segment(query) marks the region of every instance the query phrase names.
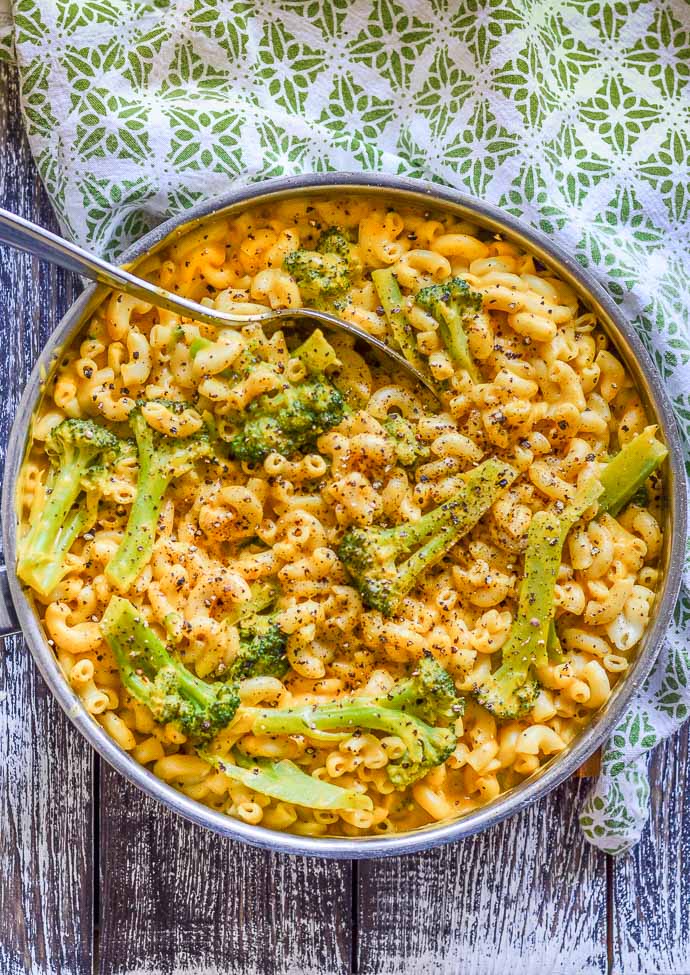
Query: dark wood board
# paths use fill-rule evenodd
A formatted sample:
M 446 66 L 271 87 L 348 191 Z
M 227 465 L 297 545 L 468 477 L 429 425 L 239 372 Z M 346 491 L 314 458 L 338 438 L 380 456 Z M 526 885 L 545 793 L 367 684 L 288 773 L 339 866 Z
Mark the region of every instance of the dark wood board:
M 23 642 L 14 638 L 0 646 L 0 974 L 80 975 L 91 971 L 93 926 L 92 787 L 94 756 L 82 738 L 77 735 L 43 683 Z M 0 322 L 2 326 L 2 351 L 0 355 L 0 444 L 4 452 L 16 406 L 41 340 L 46 338 L 74 297 L 68 276 L 39 265 L 29 258 L 0 248 Z M 0 62 L 0 204 L 54 229 L 54 217 L 35 172 L 21 126 L 14 71 Z
M 687 725 L 681 733 L 655 751 L 650 768 L 650 781 L 652 793 L 651 821 L 639 844 L 630 854 L 612 862 L 613 890 L 613 975 L 688 975 L 690 971 L 690 771 L 688 767 L 689 736 Z
M 112 770 L 102 768 L 100 828 L 101 852 L 101 929 L 98 971 L 106 975 L 262 975 L 349 975 L 351 948 L 351 864 L 266 853 L 228 840 L 186 822 L 151 801 Z
M 360 867 L 358 946 L 358 971 L 363 975 L 600 975 L 608 971 L 606 858 L 583 841 L 575 815 L 588 784 L 575 778 L 522 814 L 475 838 L 410 858 L 370 861 Z

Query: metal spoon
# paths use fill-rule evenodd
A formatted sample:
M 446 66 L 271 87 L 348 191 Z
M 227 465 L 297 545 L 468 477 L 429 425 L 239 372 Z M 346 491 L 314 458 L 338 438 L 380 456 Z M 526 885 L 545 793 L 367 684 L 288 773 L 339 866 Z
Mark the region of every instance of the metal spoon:
M 328 312 L 305 307 L 272 309 L 260 313 L 240 315 L 217 310 L 172 293 L 94 255 L 41 227 L 0 207 L 0 242 L 82 275 L 89 279 L 183 316 L 214 326 L 229 326 L 240 327 L 250 322 L 271 322 L 297 318 L 308 318 L 328 327 L 345 332 L 366 343 L 393 362 L 436 396 L 432 383 L 400 354 L 380 340 L 354 325 Z

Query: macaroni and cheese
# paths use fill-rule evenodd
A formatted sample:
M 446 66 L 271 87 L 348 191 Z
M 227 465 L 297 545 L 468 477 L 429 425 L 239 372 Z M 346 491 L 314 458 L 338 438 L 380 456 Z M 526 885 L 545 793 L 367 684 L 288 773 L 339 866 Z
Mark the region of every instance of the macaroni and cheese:
M 320 331 L 303 318 L 278 327 L 213 328 L 117 293 L 108 297 L 61 358 L 37 412 L 22 476 L 19 574 L 29 586 L 63 673 L 95 720 L 138 762 L 190 797 L 249 823 L 311 836 L 393 833 L 464 815 L 509 789 L 569 745 L 625 673 L 650 617 L 657 586 L 662 482 L 656 468 L 665 454 L 626 367 L 594 316 L 582 307 L 575 292 L 520 248 L 448 213 L 382 204 L 377 197 L 295 197 L 206 222 L 140 265 L 139 274 L 192 299 L 241 313 L 318 303 L 396 348 L 427 376 L 435 395 L 344 334 Z

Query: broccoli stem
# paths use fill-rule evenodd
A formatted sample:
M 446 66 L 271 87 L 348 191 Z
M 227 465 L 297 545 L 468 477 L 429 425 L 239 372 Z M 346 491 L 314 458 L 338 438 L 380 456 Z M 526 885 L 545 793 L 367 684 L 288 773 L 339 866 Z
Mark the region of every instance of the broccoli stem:
M 101 621 L 101 630 L 116 660 L 123 682 L 135 697 L 146 702 L 150 689 L 150 682 L 160 668 L 170 665 L 171 661 L 164 645 L 145 621 L 140 611 L 126 599 L 118 596 L 112 596 Z
M 463 327 L 459 324 L 454 328 L 449 327 L 448 319 L 442 313 L 438 319 L 441 336 L 453 362 L 465 369 L 474 383 L 480 382 L 480 377 L 470 353 L 467 335 Z
M 419 371 L 429 379 L 430 373 L 427 361 L 422 357 L 417 348 L 414 331 L 402 307 L 403 299 L 397 280 L 391 269 L 380 269 L 372 272 L 372 280 L 380 302 L 384 310 L 391 333 L 394 340 L 407 360 Z
M 422 545 L 400 567 L 400 575 L 395 588 L 398 602 L 411 590 L 422 573 L 439 562 L 464 534 L 470 531 L 492 505 L 496 498 L 517 476 L 517 472 L 507 464 L 495 458 L 491 458 L 465 475 L 465 482 L 458 492 L 438 508 L 426 514 L 416 522 L 389 530 L 391 539 L 396 539 L 400 551 L 410 551 L 417 543 Z M 427 541 L 429 534 L 434 536 Z
M 130 660 L 137 659 L 137 669 L 141 669 L 150 677 L 155 677 L 156 673 L 164 668 L 171 667 L 175 669 L 177 682 L 182 692 L 204 707 L 210 706 L 216 698 L 210 685 L 196 677 L 181 664 L 172 658 L 164 643 L 148 625 L 140 610 L 128 600 L 117 596 L 113 596 L 103 617 L 101 625 L 105 636 L 116 657 L 119 666 L 123 663 L 127 669 L 132 669 Z
M 59 524 L 65 527 L 64 523 L 82 489 L 80 479 L 84 471 L 75 472 L 70 466 L 56 471 L 53 477 L 49 480 L 45 504 L 41 512 L 41 516 L 32 527 L 32 546 L 39 550 L 45 559 L 52 558 L 50 547 L 55 539 L 55 525 Z
M 424 567 L 434 564 L 461 537 L 473 527 L 492 505 L 498 495 L 516 479 L 518 472 L 506 463 L 496 458 L 490 458 L 464 475 L 464 484 L 453 496 L 441 505 L 421 517 L 418 521 L 383 530 L 381 536 L 397 543 L 399 551 L 408 551 L 418 544 L 422 543 L 433 533 L 434 537 L 425 549 L 421 550 L 407 562 L 408 567 L 423 550 L 425 555 L 414 562 L 417 574 Z
M 171 480 L 170 472 L 163 472 L 155 465 L 152 430 L 145 424 L 138 424 L 135 430 L 139 455 L 139 470 L 137 480 L 136 496 L 133 502 L 124 534 L 116 553 L 105 568 L 105 575 L 109 582 L 121 592 L 126 592 L 149 561 L 152 554 L 156 536 L 157 524 L 165 492 Z
M 91 420 L 77 419 L 65 419 L 51 430 L 46 440 L 46 449 L 51 461 L 41 512 L 33 517 L 29 531 L 20 541 L 17 571 L 20 578 L 43 596 L 48 596 L 66 573 L 65 557 L 79 534 L 87 530 L 94 522 L 97 514 L 98 494 L 87 489 L 85 497 L 73 508 L 84 488 L 84 477 L 90 473 L 98 457 L 105 452 L 114 450 L 118 445 L 118 439 L 104 427 Z
M 155 719 L 160 722 L 175 721 L 188 737 L 202 743 L 211 739 L 233 719 L 239 705 L 239 698 L 235 685 L 221 683 L 209 684 L 192 674 L 183 664 L 172 657 L 163 642 L 147 623 L 139 609 L 126 599 L 113 595 L 101 622 L 101 631 L 116 660 L 123 684 L 131 694 L 150 709 Z
M 656 426 L 648 426 L 644 431 L 628 442 L 604 468 L 598 477 L 605 490 L 599 500 L 600 508 L 615 517 L 645 483 L 650 474 L 658 467 L 668 454 L 667 448 L 655 438 Z
M 152 555 L 156 536 L 158 519 L 166 490 L 171 481 L 189 471 L 197 460 L 208 459 L 211 451 L 206 428 L 186 438 L 169 437 L 162 434 L 156 436 L 137 407 L 130 415 L 130 424 L 136 439 L 139 466 L 136 494 L 120 545 L 105 569 L 106 577 L 113 587 L 122 593 L 127 591 L 150 560 Z M 179 405 L 170 403 L 172 409 Z
M 547 640 L 547 648 L 549 661 L 556 664 L 562 663 L 565 658 L 560 639 L 557 632 L 554 619 L 552 618 L 549 625 Z
M 332 731 L 345 727 L 350 728 L 365 727 L 395 735 L 400 735 L 406 731 L 414 736 L 421 721 L 409 716 L 405 712 L 387 708 L 370 700 L 352 698 L 342 702 L 291 709 L 273 709 L 259 710 L 252 727 L 255 734 L 278 735 L 301 734 L 314 737 L 314 732 Z
M 547 662 L 547 634 L 553 610 L 553 596 L 555 584 L 561 561 L 561 522 L 553 513 L 541 511 L 533 516 L 529 529 L 524 568 L 524 576 L 520 591 L 517 614 L 515 624 L 503 649 L 503 666 L 515 667 L 526 655 L 540 666 Z
M 97 499 L 93 502 L 87 493 L 86 498 L 74 510 L 67 509 L 67 513 L 63 514 L 64 508 L 51 509 L 50 504 L 46 505 L 37 524 L 38 528 L 35 551 L 42 553 L 38 559 L 33 560 L 31 567 L 22 565 L 19 571 L 20 576 L 41 595 L 48 595 L 59 583 L 64 575 L 64 560 L 75 540 L 94 525 L 97 514 Z M 54 526 L 62 516 L 64 521 L 57 537 L 54 538 Z M 57 520 L 51 522 L 52 517 Z
M 286 759 L 276 761 L 260 758 L 247 759 L 237 749 L 234 753 L 236 766 L 218 756 L 202 752 L 201 756 L 219 771 L 253 791 L 287 803 L 313 809 L 326 810 L 372 810 L 373 802 L 367 795 L 328 783 L 307 774 L 294 763 Z
M 253 583 L 250 587 L 250 597 L 244 601 L 236 604 L 224 618 L 225 622 L 231 625 L 237 624 L 248 618 L 260 613 L 274 604 L 280 593 L 278 585 L 270 581 Z
M 546 511 L 538 512 L 533 516 L 529 531 L 525 556 L 524 575 L 520 590 L 515 630 L 503 648 L 503 665 L 528 654 L 538 667 L 548 664 L 548 634 L 554 611 L 554 590 L 561 563 L 562 551 L 568 532 L 602 493 L 602 485 L 593 477 L 577 492 L 575 497 L 560 515 Z
M 422 777 L 433 767 L 443 763 L 458 743 L 453 727 L 433 727 L 415 714 L 391 707 L 385 699 L 349 698 L 328 704 L 290 709 L 244 709 L 256 713 L 251 727 L 255 734 L 280 735 L 303 735 L 318 741 L 332 741 L 341 736 L 334 734 L 335 730 L 346 728 L 345 738 L 356 728 L 371 729 L 399 737 L 406 747 L 399 761 L 387 763 L 387 775 L 396 788 L 403 788 Z M 448 698 L 443 694 L 440 704 L 445 708 Z M 433 711 L 435 703 L 426 701 L 426 705 Z
M 542 667 L 548 663 L 549 636 L 554 614 L 554 590 L 561 562 L 562 550 L 568 532 L 603 492 L 602 484 L 595 478 L 591 478 L 576 493 L 575 497 L 560 515 L 553 511 L 540 511 L 534 514 L 530 523 L 524 560 L 524 574 L 520 589 L 516 616 L 507 639 L 501 650 L 502 664 L 486 684 L 480 684 L 477 690 L 480 701 L 499 717 L 514 717 L 533 703 L 536 698 L 536 686 L 527 693 L 531 665 Z M 515 694 L 525 687 L 526 692 L 522 701 L 516 699 Z

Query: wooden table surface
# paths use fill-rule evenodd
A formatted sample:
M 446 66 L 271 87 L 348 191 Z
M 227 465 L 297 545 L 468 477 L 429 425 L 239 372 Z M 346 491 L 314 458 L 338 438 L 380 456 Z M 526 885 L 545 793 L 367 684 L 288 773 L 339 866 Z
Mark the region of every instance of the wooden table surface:
M 67 720 L 42 682 L 21 639 L 8 640 L 0 657 L 0 975 L 273 975 L 568 975 L 690 975 L 690 785 L 687 772 L 688 730 L 658 750 L 652 761 L 652 820 L 639 846 L 628 856 L 613 861 L 584 842 L 575 817 L 589 783 L 574 779 L 519 816 L 473 839 L 415 856 L 357 863 L 333 862 L 274 855 L 233 843 L 189 824 L 144 796 L 98 759 Z M 74 297 L 77 283 L 69 276 L 16 253 L 0 249 L 0 399 L 0 444 L 5 445 L 18 398 L 40 347 Z M 56 225 L 23 136 L 13 72 L 0 64 L 0 204 L 50 228 Z

